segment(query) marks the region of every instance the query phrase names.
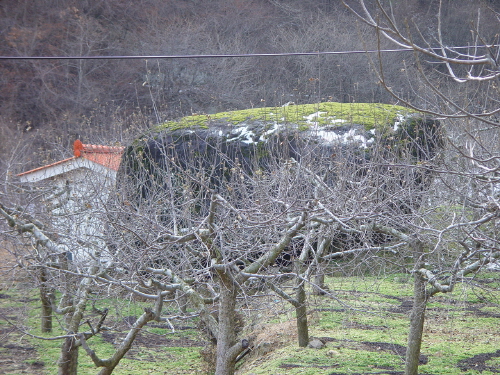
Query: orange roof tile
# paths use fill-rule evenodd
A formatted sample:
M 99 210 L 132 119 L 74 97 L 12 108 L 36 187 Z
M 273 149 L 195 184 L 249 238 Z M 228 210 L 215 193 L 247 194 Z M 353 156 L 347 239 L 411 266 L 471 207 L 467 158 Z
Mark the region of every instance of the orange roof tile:
M 116 171 L 118 170 L 123 152 L 125 147 L 118 147 L 99 145 L 86 144 L 82 144 L 80 140 L 76 140 L 74 143 L 74 154 L 76 158 L 80 156 L 109 168 Z
M 113 170 L 117 171 L 119 167 L 124 148 L 125 147 L 118 147 L 88 144 L 84 144 L 79 140 L 74 141 L 74 156 L 63 160 L 40 167 L 18 174 L 18 176 L 21 176 L 55 166 L 80 157 L 84 158 Z

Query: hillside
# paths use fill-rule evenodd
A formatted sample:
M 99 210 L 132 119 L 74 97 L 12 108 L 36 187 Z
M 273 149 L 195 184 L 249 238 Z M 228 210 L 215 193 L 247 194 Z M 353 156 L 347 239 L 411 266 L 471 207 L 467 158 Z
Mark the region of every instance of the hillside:
M 125 141 L 140 128 L 194 113 L 207 114 L 236 109 L 279 106 L 290 101 L 300 104 L 328 101 L 393 103 L 393 99 L 378 83 L 369 56 L 362 54 L 204 59 L 96 60 L 0 60 L 1 89 L 0 94 L 0 154 L 10 154 L 19 140 L 31 144 L 23 154 L 23 163 L 37 166 L 55 156 L 32 156 L 34 151 L 68 147 L 76 137 L 90 143 Z M 259 0 L 245 1 L 172 1 L 98 1 L 4 0 L 0 5 L 0 54 L 6 56 L 86 56 L 223 54 L 370 50 L 379 46 L 373 30 L 357 21 L 339 1 L 298 0 L 276 1 Z M 477 11 L 477 4 L 464 0 L 445 2 L 442 21 L 445 43 L 449 45 L 466 45 L 470 36 L 464 25 Z M 411 82 L 413 65 L 405 66 L 405 53 L 392 53 L 383 56 L 386 77 L 405 97 L 420 101 L 419 85 Z M 403 0 L 394 9 L 395 16 L 405 20 L 410 14 L 421 36 L 432 36 L 436 23 L 437 2 Z M 487 38 L 496 31 L 494 14 L 485 8 L 481 14 L 482 36 Z M 496 3 L 488 2 L 485 6 L 498 11 Z M 392 46 L 382 41 L 381 48 Z

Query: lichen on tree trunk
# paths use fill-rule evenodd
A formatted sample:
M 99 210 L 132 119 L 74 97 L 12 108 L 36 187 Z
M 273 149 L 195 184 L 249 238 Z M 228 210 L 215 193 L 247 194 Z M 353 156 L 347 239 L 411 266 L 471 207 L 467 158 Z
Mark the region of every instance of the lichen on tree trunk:
M 61 347 L 61 353 L 60 357 L 58 361 L 58 375 L 77 375 L 78 363 L 78 347 L 75 345 L 76 341 L 74 336 L 71 336 L 64 339 L 63 343 Z
M 51 289 L 47 284 L 48 278 L 46 269 L 42 267 L 39 272 L 39 277 L 40 285 L 39 289 L 40 293 L 41 305 L 42 309 L 41 314 L 41 332 L 48 333 L 52 332 L 52 313 L 53 315 L 52 305 L 50 297 Z
M 298 303 L 296 307 L 296 319 L 298 335 L 298 339 L 299 347 L 307 347 L 309 342 L 308 325 L 307 312 L 305 284 L 304 280 L 299 280 L 297 287 L 296 299 Z
M 427 300 L 426 285 L 426 281 L 422 275 L 418 272 L 414 272 L 414 300 L 410 318 L 410 329 L 408 337 L 408 342 L 405 365 L 405 375 L 418 375 L 418 369 L 425 315 Z M 417 240 L 412 244 L 414 257 L 417 260 L 415 270 L 420 269 L 423 263 L 423 257 L 424 253 L 423 248 L 423 244 Z

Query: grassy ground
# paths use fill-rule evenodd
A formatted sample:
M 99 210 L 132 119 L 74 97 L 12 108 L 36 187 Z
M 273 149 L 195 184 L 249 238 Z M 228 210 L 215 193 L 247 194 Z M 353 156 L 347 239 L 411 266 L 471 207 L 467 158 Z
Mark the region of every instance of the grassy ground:
M 318 338 L 327 344 L 323 349 L 297 348 L 293 310 L 274 296 L 261 297 L 261 305 L 246 305 L 243 311 L 247 325 L 244 332 L 253 339 L 254 350 L 237 364 L 239 375 L 286 374 L 314 375 L 402 374 L 412 290 L 411 279 L 404 275 L 393 275 L 388 277 L 340 277 L 327 279 L 331 296 L 310 296 L 309 316 L 311 336 Z M 422 351 L 420 373 L 432 375 L 457 374 L 474 375 L 479 374 L 488 375 L 500 373 L 500 290 L 499 273 L 493 273 L 471 281 L 477 286 L 473 288 L 468 284 L 461 284 L 452 295 L 438 295 L 431 300 L 427 314 Z M 165 325 L 154 324 L 142 332 L 133 347 L 115 371 L 117 375 L 134 374 L 207 374 L 207 364 L 203 361 L 202 348 L 207 344 L 193 321 L 177 321 L 175 333 Z M 4 319 L 0 319 L 0 374 L 27 374 L 46 375 L 56 373 L 56 363 L 59 353 L 60 341 L 43 341 L 30 338 L 13 329 Z M 0 292 L 0 314 L 18 326 L 37 326 L 39 311 L 36 289 L 30 289 L 31 284 L 20 282 L 15 284 L 3 283 Z M 119 306 L 113 305 L 115 310 L 121 309 L 120 318 L 104 334 L 90 340 L 89 344 L 103 357 L 109 355 L 134 318 L 139 315 L 142 303 L 133 301 L 125 301 Z M 97 374 L 97 370 L 82 350 L 79 374 Z M 97 321 L 100 315 L 89 313 L 90 321 Z M 97 307 L 113 303 L 102 299 Z M 33 334 L 40 334 L 39 330 L 33 330 Z M 57 327 L 55 334 L 61 334 Z
M 324 375 L 357 374 L 401 374 L 404 368 L 404 356 L 407 337 L 412 288 L 411 281 L 400 275 L 383 278 L 349 278 L 329 279 L 330 290 L 337 301 L 329 297 L 315 298 L 311 304 L 311 335 L 322 340 L 326 345 L 323 349 L 299 348 L 292 342 L 259 358 L 248 359 L 240 368 L 239 375 L 279 374 Z M 420 374 L 450 374 L 489 374 L 500 373 L 500 340 L 499 309 L 498 274 L 492 274 L 474 282 L 479 286 L 473 289 L 468 285 L 460 285 L 452 295 L 437 296 L 431 300 L 427 314 L 421 360 Z
M 200 350 L 205 344 L 194 321 L 176 325 L 175 333 L 167 325 L 153 322 L 139 334 L 133 346 L 114 373 L 119 374 L 204 374 Z M 61 340 L 41 340 L 24 335 L 3 319 L 0 319 L 0 337 L 2 341 L 0 348 L 0 374 L 16 374 L 20 373 L 39 374 L 56 374 Z M 89 346 L 102 358 L 109 358 L 114 351 L 114 347 L 126 333 L 141 312 L 142 303 L 130 301 L 120 305 L 104 300 L 97 305 L 111 305 L 119 312 L 119 316 L 112 309 L 106 322 L 112 323 L 106 331 L 88 341 Z M 19 327 L 38 327 L 40 310 L 36 291 L 21 283 L 2 291 L 0 302 L 0 313 L 13 324 Z M 82 349 L 79 356 L 79 374 L 85 375 L 96 374 L 98 371 L 90 359 Z M 31 334 L 48 338 L 64 334 L 60 327 L 59 321 L 55 321 L 54 333 L 50 334 L 42 334 L 39 328 L 29 330 Z M 89 312 L 87 317 L 92 325 L 100 319 L 100 314 Z M 89 330 L 86 324 L 82 330 Z

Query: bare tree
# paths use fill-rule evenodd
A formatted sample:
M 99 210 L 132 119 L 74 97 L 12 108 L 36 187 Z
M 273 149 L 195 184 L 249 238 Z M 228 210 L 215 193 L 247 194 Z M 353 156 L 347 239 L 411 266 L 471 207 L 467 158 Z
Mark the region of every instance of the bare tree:
M 279 131 L 256 124 L 231 128 L 215 122 L 206 129 L 161 129 L 136 140 L 126 153 L 119 180 L 117 202 L 111 207 L 110 236 L 124 269 L 128 269 L 142 286 L 163 284 L 168 289 L 179 289 L 183 285 L 191 283 L 193 291 L 189 295 L 199 301 L 203 293 L 210 295 L 204 301 L 211 303 L 218 301 L 218 322 L 197 302 L 201 317 L 217 344 L 217 374 L 232 374 L 237 357 L 247 344 L 247 339 L 237 340 L 236 297 L 245 294 L 252 281 L 265 281 L 279 295 L 295 307 L 300 347 L 308 344 L 308 335 L 305 284 L 309 281 L 321 259 L 332 259 L 350 254 L 385 250 L 380 244 L 387 242 L 393 234 L 380 231 L 380 227 L 398 228 L 413 220 L 430 183 L 431 174 L 414 167 L 419 163 L 431 162 L 441 145 L 438 122 L 412 118 L 390 137 L 382 136 L 370 152 L 361 143 L 333 145 L 314 137 L 315 131 L 302 132 L 293 124 Z M 285 292 L 279 287 L 285 276 L 295 276 L 295 296 Z M 179 285 L 157 279 L 159 275 L 175 275 Z M 296 266 L 293 272 L 280 270 L 283 261 Z M 397 168 L 396 162 L 404 164 L 405 168 Z M 338 253 L 326 255 L 332 249 Z
M 368 141 L 354 141 L 353 145 L 319 142 L 314 129 L 307 132 L 291 125 L 279 131 L 255 124 L 253 129 L 261 129 L 265 141 L 252 142 L 252 130 L 245 125 L 233 128 L 232 136 L 222 138 L 223 125 L 214 125 L 207 129 L 167 129 L 139 137 L 126 151 L 115 190 L 106 198 L 96 199 L 95 191 L 104 186 L 90 178 L 90 195 L 70 193 L 64 183 L 53 195 L 50 225 L 43 228 L 26 215 L 27 209 L 3 206 L 1 211 L 11 227 L 31 234 L 28 239 L 39 238 L 33 265 L 53 275 L 51 286 L 64 292 L 59 304 L 51 303 L 53 312 L 65 314 L 67 328 L 61 353 L 60 372 L 76 371 L 78 347 L 82 346 L 104 374 L 111 372 L 130 345 L 138 329 L 151 320 L 170 322 L 175 317 L 161 314 L 165 299 L 188 300 L 195 313 L 187 314 L 178 308 L 184 317 L 199 317 L 217 345 L 216 374 L 231 374 L 240 355 L 250 344 L 248 337 L 239 337 L 240 326 L 238 297 L 252 298 L 248 291 L 256 283 L 273 283 L 273 290 L 295 307 L 300 346 L 308 345 L 306 285 L 321 261 L 359 254 L 369 256 L 387 251 L 384 245 L 394 237 L 406 244 L 420 218 L 419 212 L 432 180 L 432 171 L 420 167 L 426 162 L 429 169 L 441 146 L 439 126 L 436 121 L 411 118 L 405 125 L 373 139 L 375 146 L 369 151 L 365 148 Z M 149 300 L 154 308 L 146 312 L 111 359 L 100 359 L 86 341 L 100 329 L 93 326 L 90 333 L 77 332 L 93 289 L 122 290 Z M 279 287 L 289 276 L 295 277 L 295 296 Z M 284 262 L 295 263 L 295 269 L 284 271 L 280 266 Z M 75 253 L 75 261 L 67 262 L 65 256 L 69 250 Z M 64 221 L 53 215 L 58 212 L 70 221 Z M 73 296 L 69 282 L 76 286 L 77 293 Z M 387 247 L 401 250 L 400 242 Z M 58 234 L 52 240 L 43 231 Z M 102 311 L 103 318 L 95 325 L 100 328 L 106 314 Z M 212 307 L 217 307 L 216 318 L 211 312 Z M 71 202 L 63 210 L 61 203 Z
M 195 311 L 194 316 L 199 316 L 217 343 L 217 374 L 232 374 L 237 356 L 249 345 L 247 339 L 238 339 L 237 296 L 243 294 L 246 280 L 264 277 L 276 277 L 270 267 L 316 214 L 311 186 L 306 179 L 300 177 L 300 164 L 278 157 L 282 152 L 275 143 L 255 152 L 272 153 L 275 157 L 268 160 L 265 171 L 249 169 L 243 156 L 233 159 L 217 148 L 200 155 L 186 143 L 178 145 L 187 158 L 180 158 L 168 148 L 136 148 L 126 161 L 126 173 L 120 180 L 120 195 L 103 195 L 101 190 L 107 190 L 106 182 L 86 174 L 82 177 L 88 187 L 84 190 L 73 190 L 71 185 L 64 183 L 54 188 L 39 186 L 16 205 L 1 204 L 0 212 L 10 228 L 3 235 L 14 236 L 21 235 L 31 253 L 19 253 L 19 264 L 42 283 L 42 303 L 47 307 L 43 315 L 48 319 L 52 313 L 64 315 L 65 334 L 56 338 L 63 340 L 59 362 L 59 374 L 77 374 L 79 346 L 83 347 L 97 366 L 104 367 L 100 374 L 110 374 L 129 348 L 138 331 L 150 320 L 169 321 L 169 317 L 162 316 L 162 305 L 165 297 L 175 292 L 186 295 Z M 91 296 L 104 291 L 104 284 L 113 290 L 123 290 L 150 300 L 154 306 L 138 320 L 123 343 L 110 359 L 99 358 L 87 341 L 100 332 L 107 314 L 103 310 L 101 319 L 86 332 L 80 331 Z M 218 301 L 218 322 L 207 308 Z M 41 205 L 29 204 L 36 196 L 45 198 Z M 63 293 L 58 304 L 55 300 L 55 290 Z M 279 160 L 284 160 L 289 165 L 282 169 Z M 108 228 L 107 234 L 101 231 L 105 223 Z M 12 192 L 18 196 L 22 187 Z
M 417 375 L 425 309 L 428 298 L 439 292 L 451 292 L 458 281 L 467 281 L 466 275 L 481 270 L 487 265 L 496 263 L 500 249 L 495 227 L 500 207 L 498 190 L 500 159 L 498 151 L 498 121 L 499 105 L 497 80 L 500 75 L 498 67 L 499 52 L 498 35 L 491 35 L 483 25 L 484 18 L 499 16 L 490 9 L 477 5 L 474 19 L 470 20 L 470 40 L 467 47 L 450 47 L 444 38 L 447 33 L 444 14 L 451 5 L 440 0 L 434 25 L 428 29 L 410 19 L 403 17 L 388 4 L 378 1 L 374 5 L 361 1 L 342 1 L 361 21 L 375 29 L 380 39 L 413 52 L 411 62 L 402 66 L 402 72 L 410 68 L 414 73 L 410 83 L 419 87 L 419 97 L 408 101 L 391 82 L 380 54 L 378 61 L 374 62 L 380 82 L 389 93 L 409 106 L 442 118 L 447 134 L 448 149 L 438 170 L 439 181 L 436 185 L 434 197 L 430 197 L 430 203 L 440 209 L 428 208 L 422 211 L 409 234 L 413 232 L 417 237 L 412 236 L 406 241 L 414 250 L 415 299 L 411 320 L 405 375 Z M 439 215 L 439 209 L 448 214 Z
M 218 301 L 218 324 L 211 323 L 212 316 L 200 311 L 200 315 L 217 344 L 216 374 L 232 374 L 237 356 L 248 346 L 248 339 L 238 339 L 237 298 L 245 293 L 247 281 L 279 277 L 279 269 L 271 267 L 297 236 L 308 228 L 316 215 L 311 186 L 299 173 L 302 164 L 297 165 L 287 156 L 290 152 L 285 145 L 283 151 L 274 141 L 259 149 L 238 150 L 239 143 L 212 143 L 209 133 L 189 139 L 172 133 L 162 138 L 135 147 L 129 156 L 121 185 L 125 190 L 120 202 L 129 202 L 127 214 L 117 213 L 114 228 L 131 228 L 115 239 L 124 259 L 135 259 L 134 267 L 149 269 L 155 273 L 175 272 L 181 280 L 192 279 L 193 287 L 200 295 L 205 287 L 212 295 L 208 302 Z M 267 155 L 265 163 L 259 165 L 257 152 Z M 215 290 L 206 282 L 215 284 Z M 282 168 L 280 161 L 286 163 Z
M 94 168 L 83 159 L 75 156 L 45 168 L 38 169 L 22 175 L 23 182 L 19 183 L 13 175 L 6 179 L 1 193 L 0 214 L 6 226 L 2 226 L 2 237 L 13 244 L 17 244 L 17 250 L 13 254 L 16 258 L 18 267 L 31 278 L 40 291 L 42 332 L 51 332 L 53 325 L 53 315 L 61 315 L 62 335 L 50 338 L 36 336 L 29 331 L 24 333 L 41 339 L 62 340 L 58 369 L 58 374 L 77 374 L 79 347 L 84 347 L 97 366 L 104 367 L 100 374 L 110 374 L 129 349 L 137 334 L 143 326 L 153 319 L 159 320 L 162 300 L 157 298 L 153 302 L 151 310 L 147 308 L 110 359 L 99 359 L 87 344 L 87 340 L 100 333 L 107 315 L 107 309 L 100 312 L 101 318 L 94 324 L 86 315 L 86 309 L 101 294 L 103 282 L 99 280 L 113 270 L 113 259 L 107 248 L 103 230 L 104 208 L 113 184 L 112 171 L 98 165 Z M 85 333 L 80 331 L 83 324 L 87 324 L 91 329 Z M 61 295 L 57 302 L 56 295 Z M 107 282 L 112 286 L 120 286 Z
M 495 124 L 491 119 L 498 111 L 498 88 L 494 83 L 499 76 L 498 61 L 500 55 L 498 43 L 498 35 L 490 35 L 489 30 L 482 28 L 482 19 L 485 9 L 479 6 L 476 11 L 476 19 L 471 20 L 471 33 L 470 47 L 457 46 L 453 47 L 448 46 L 443 37 L 442 13 L 447 5 L 440 0 L 433 31 L 433 36 L 420 42 L 422 35 L 418 35 L 419 25 L 408 19 L 396 19 L 394 10 L 378 1 L 374 9 L 370 9 L 363 0 L 358 1 L 343 1 L 344 5 L 350 9 L 359 19 L 376 30 L 380 39 L 385 39 L 400 47 L 406 48 L 415 52 L 413 58 L 420 80 L 428 91 L 427 97 L 421 96 L 422 102 L 408 101 L 398 94 L 397 88 L 392 88 L 385 73 L 385 67 L 380 61 L 377 67 L 380 82 L 392 95 L 408 105 L 424 112 L 431 113 L 436 116 L 445 116 L 449 118 L 472 118 Z M 432 71 L 438 71 L 446 75 L 449 80 L 457 84 L 466 84 L 469 90 L 463 92 L 460 85 L 453 86 L 459 90 L 460 95 L 451 95 L 440 85 L 443 80 L 437 80 Z M 467 92 L 467 102 L 461 102 L 461 95 Z M 361 7 L 361 11 L 356 11 L 351 3 L 356 3 Z M 481 84 L 487 91 L 479 90 L 477 84 Z M 492 8 L 485 11 L 493 12 Z M 434 65 L 438 68 L 431 69 Z

